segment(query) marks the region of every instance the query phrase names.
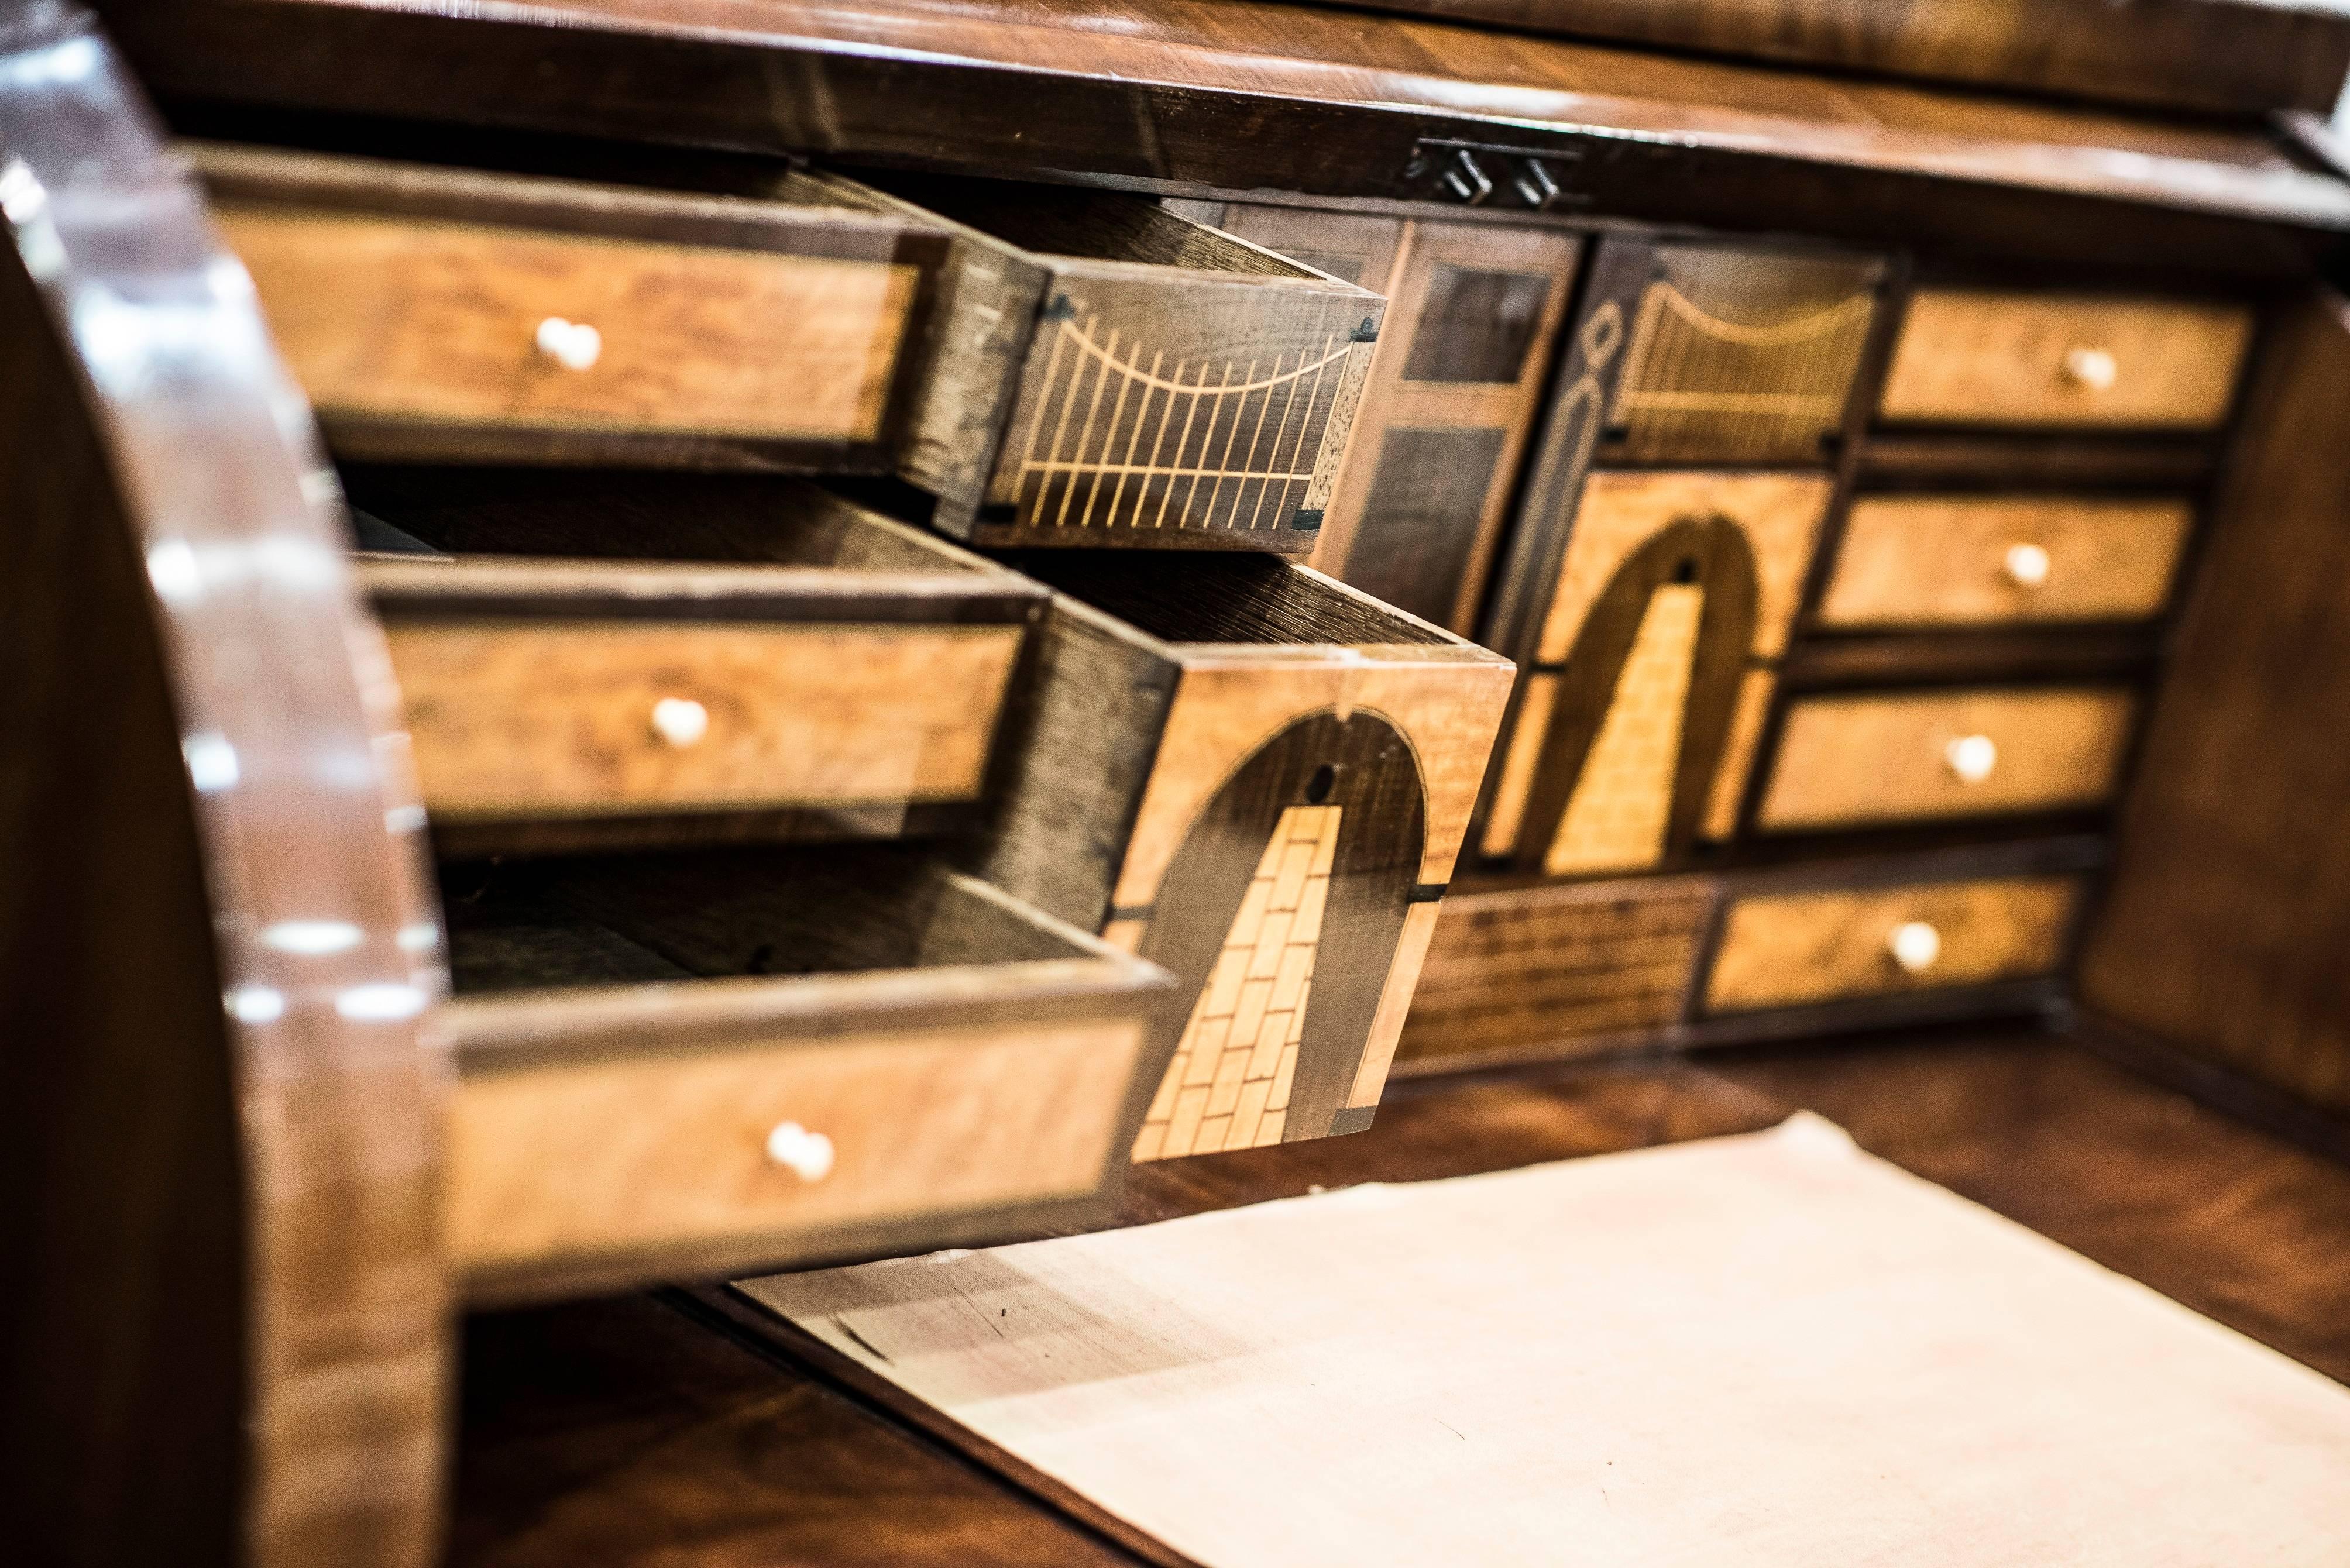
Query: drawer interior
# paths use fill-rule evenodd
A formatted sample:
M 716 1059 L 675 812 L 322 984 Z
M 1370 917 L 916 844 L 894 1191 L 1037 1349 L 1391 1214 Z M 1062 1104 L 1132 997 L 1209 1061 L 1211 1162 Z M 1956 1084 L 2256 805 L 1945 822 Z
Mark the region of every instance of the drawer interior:
M 1015 568 L 1166 643 L 1294 645 L 1454 645 L 1459 640 L 1442 630 L 1315 572 L 1267 556 L 1198 553 L 1136 557 L 1106 553 L 1059 551 L 1007 552 L 1002 558 Z

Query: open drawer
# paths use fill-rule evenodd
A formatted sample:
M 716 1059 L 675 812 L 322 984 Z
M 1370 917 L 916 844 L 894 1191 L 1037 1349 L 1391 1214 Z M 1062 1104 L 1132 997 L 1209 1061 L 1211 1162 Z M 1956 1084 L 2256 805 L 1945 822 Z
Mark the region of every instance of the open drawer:
M 385 627 L 434 841 L 442 853 L 544 850 L 720 839 L 912 836 L 969 826 L 999 775 L 999 733 L 1046 599 L 1041 587 L 799 480 L 452 470 L 351 472 L 352 495 L 367 513 L 451 555 L 361 562 L 359 578 Z M 696 561 L 628 559 L 657 552 Z
M 1182 989 L 1163 1024 L 1173 1054 L 1134 1150 L 1143 1159 L 1352 1132 L 1370 1124 L 1513 675 L 1509 661 L 1303 567 L 1264 555 L 1024 552 L 1015 562 L 1057 589 L 1038 660 L 1039 677 L 984 861 L 991 880 L 1176 972 Z
M 906 846 L 837 846 L 447 867 L 443 879 L 455 996 L 434 1015 L 458 1068 L 447 1130 L 446 1248 L 471 1297 L 505 1299 L 998 1238 L 1018 1230 L 1085 1221 L 1111 1199 L 1164 1054 L 1145 1022 L 1171 983 L 1163 972 Z
M 984 181 L 886 176 L 888 191 L 837 179 L 827 189 L 910 220 L 945 219 L 957 236 L 942 300 L 941 346 L 930 369 L 904 473 L 939 498 L 933 521 L 947 532 L 993 545 L 1232 546 L 1300 555 L 1313 549 L 1344 452 L 1387 303 L 1381 296 L 1128 193 Z
M 339 456 L 403 460 L 582 462 L 884 472 L 890 468 L 948 238 L 937 223 L 842 203 L 805 176 L 787 172 L 767 182 L 756 200 L 247 148 L 204 146 L 192 150 L 221 232 L 253 277 L 276 340 Z

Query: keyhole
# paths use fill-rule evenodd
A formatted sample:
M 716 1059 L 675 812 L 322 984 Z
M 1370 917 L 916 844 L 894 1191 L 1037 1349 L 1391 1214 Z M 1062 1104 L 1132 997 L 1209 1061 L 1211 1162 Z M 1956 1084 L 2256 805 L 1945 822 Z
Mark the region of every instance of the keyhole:
M 1326 803 L 1335 787 L 1336 771 L 1334 765 L 1325 763 L 1316 770 L 1308 782 L 1305 792 L 1307 803 L 1317 805 Z
M 1694 557 L 1683 557 L 1677 562 L 1673 571 L 1672 581 L 1676 584 L 1684 585 L 1696 583 L 1698 576 L 1698 565 Z

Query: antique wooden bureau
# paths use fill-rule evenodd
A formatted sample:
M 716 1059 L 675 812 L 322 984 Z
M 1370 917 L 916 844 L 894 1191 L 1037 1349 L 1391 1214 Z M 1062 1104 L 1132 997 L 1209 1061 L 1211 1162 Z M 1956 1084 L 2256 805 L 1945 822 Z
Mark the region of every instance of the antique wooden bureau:
M 0 699 L 0 938 L 10 1252 L 33 1265 L 0 1337 L 46 1348 L 1 1384 L 0 1462 L 48 1495 L 33 1549 L 67 1561 L 421 1563 L 434 1551 L 452 1311 L 1097 1223 L 1130 1165 L 1361 1130 L 1390 1076 L 1972 1018 L 2097 1013 L 2170 1071 L 2326 1127 L 2350 1110 L 2349 884 L 2332 814 L 2350 770 L 2328 727 L 2350 675 L 2341 596 L 2350 321 L 2331 291 L 2350 209 L 2317 109 L 2350 62 L 2350 26 L 2208 0 L 2127 51 L 2074 16 L 1942 51 L 1864 31 L 1781 32 L 1774 53 L 1943 83 L 1832 76 L 1316 6 L 559 0 L 461 15 L 424 0 L 121 0 L 88 16 L 44 0 L 0 7 L 1 303 L 23 351 L 0 374 L 0 639 L 28 677 Z M 1584 33 L 1738 50 L 1679 8 L 1592 7 Z M 1517 26 L 1522 6 L 1393 5 Z M 2179 67 L 2223 36 L 2227 71 Z

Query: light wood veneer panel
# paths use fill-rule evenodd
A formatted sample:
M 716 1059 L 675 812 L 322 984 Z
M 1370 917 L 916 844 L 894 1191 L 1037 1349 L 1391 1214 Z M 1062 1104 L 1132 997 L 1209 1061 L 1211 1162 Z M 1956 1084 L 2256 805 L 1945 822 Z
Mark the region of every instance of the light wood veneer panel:
M 1810 697 L 1790 704 L 1758 821 L 1765 829 L 1820 828 L 1893 821 L 2094 805 L 2105 800 L 2115 787 L 2136 704 L 2129 692 L 2108 689 L 1940 691 L 1903 694 Z M 1988 737 L 1998 753 L 1988 776 L 1968 783 L 1952 764 L 1949 747 L 1965 737 Z
M 920 275 L 916 267 L 873 260 L 797 255 L 340 213 L 226 206 L 215 219 L 255 279 L 278 347 L 320 411 L 454 423 L 854 441 L 876 439 Z M 539 326 L 551 317 L 596 328 L 601 349 L 587 368 L 570 369 L 536 347 Z
M 2224 420 L 2251 335 L 2252 315 L 2241 306 L 2163 300 L 1925 290 L 1911 299 L 1882 395 L 1879 412 L 1889 421 L 1977 424 L 2210 428 Z M 2106 356 L 2101 366 L 2078 355 Z
M 2193 512 L 2184 500 L 2089 501 L 2055 497 L 1872 496 L 1854 504 L 1819 616 L 1831 626 L 1973 625 L 2008 622 L 2131 619 L 2155 617 L 2168 602 Z M 2020 546 L 2045 552 L 2046 576 L 2036 586 L 2010 568 L 2010 552 Z
M 449 818 L 972 798 L 980 792 L 997 717 L 1022 641 L 1021 628 L 792 627 L 673 622 L 587 621 L 560 623 L 392 625 L 388 633 L 428 809 Z M 654 727 L 653 709 L 665 699 L 699 702 L 708 716 L 708 732 L 689 746 L 671 745 Z
M 1708 1010 L 1725 1012 L 1820 1002 L 1909 991 L 1961 986 L 2048 973 L 2059 963 L 2080 891 L 2078 881 L 2065 877 L 2042 877 L 1742 897 L 1732 902 L 1705 992 Z M 1913 972 L 1896 961 L 1891 946 L 1894 930 L 1911 922 L 1931 926 L 1939 941 L 1933 962 Z
M 1139 1021 L 1128 1019 L 895 1035 L 554 1064 L 464 1077 L 448 1122 L 447 1244 L 462 1268 L 502 1268 L 600 1253 L 627 1253 L 772 1234 L 780 1238 L 932 1215 L 1083 1197 L 1097 1189 L 1120 1127 L 1143 1036 Z M 786 1120 L 831 1140 L 836 1162 L 827 1175 L 808 1180 L 767 1156 L 769 1132 Z

